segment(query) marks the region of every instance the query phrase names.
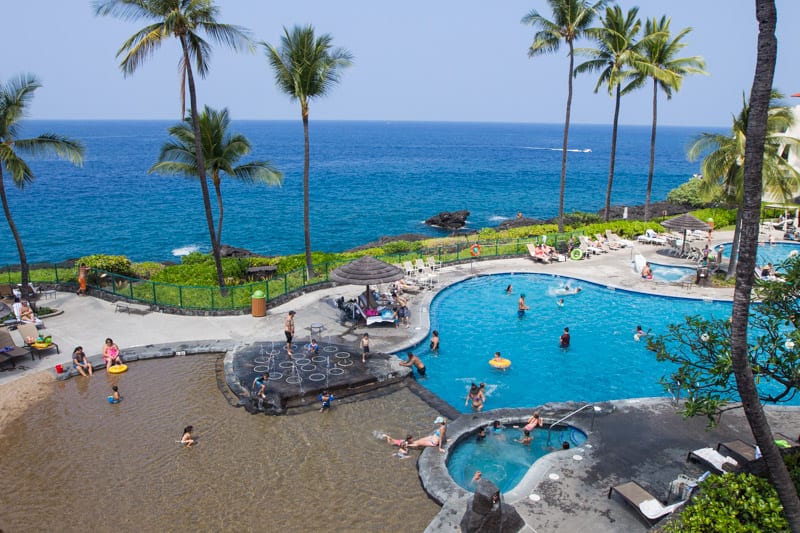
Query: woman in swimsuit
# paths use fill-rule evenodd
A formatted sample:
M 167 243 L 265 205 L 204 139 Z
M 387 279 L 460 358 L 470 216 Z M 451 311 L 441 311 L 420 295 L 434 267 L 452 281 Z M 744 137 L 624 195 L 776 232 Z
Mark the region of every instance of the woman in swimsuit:
M 122 365 L 123 363 L 119 354 L 119 347 L 115 344 L 111 338 L 107 338 L 103 347 L 102 353 L 103 355 L 103 359 L 106 364 L 106 369 L 113 365 Z
M 439 425 L 433 434 L 419 439 L 411 443 L 408 447 L 434 447 L 438 446 L 440 452 L 444 452 L 443 444 L 444 444 L 446 437 L 446 419 L 440 416 L 436 418 L 435 423 Z
M 478 386 L 474 382 L 471 386 L 465 401 L 465 406 L 471 402 L 473 410 L 480 411 L 483 406 L 483 401 L 481 392 Z
M 523 429 L 530 431 L 538 427 L 543 427 L 543 422 L 538 411 L 535 411 L 532 415 L 527 421 Z

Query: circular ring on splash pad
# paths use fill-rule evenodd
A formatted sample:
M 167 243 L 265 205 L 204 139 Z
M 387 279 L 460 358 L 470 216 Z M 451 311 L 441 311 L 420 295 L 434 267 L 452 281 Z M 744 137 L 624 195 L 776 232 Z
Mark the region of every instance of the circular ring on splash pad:
M 270 368 L 266 365 L 256 365 L 258 366 L 254 366 L 253 371 L 257 373 L 262 373 L 269 372 Z
M 313 373 L 308 376 L 309 381 L 318 382 L 326 379 L 326 375 L 319 373 Z
M 321 356 L 317 355 L 319 356 L 313 356 L 311 359 L 312 362 L 317 363 L 322 363 L 327 361 L 329 359 L 325 356 Z
M 300 377 L 296 376 L 290 376 L 286 378 L 286 383 L 289 384 L 300 384 L 302 380 Z
M 331 375 L 343 375 L 345 371 L 341 368 L 336 367 L 328 369 L 328 374 Z
M 278 364 L 278 367 L 286 369 L 295 367 L 294 366 L 294 362 L 292 361 L 283 361 Z
M 257 357 L 252 361 L 255 363 L 263 364 L 267 364 L 269 361 L 270 360 L 266 357 Z
M 348 367 L 353 365 L 353 363 L 351 360 L 347 359 L 344 359 L 339 361 L 338 360 L 337 364 L 342 367 Z
M 275 356 L 279 354 L 281 350 L 277 350 L 273 349 L 264 353 L 270 356 Z
M 341 351 L 343 352 L 337 352 L 334 356 L 338 359 L 347 359 L 351 357 L 351 355 L 349 352 L 345 352 Z
M 269 376 L 269 381 L 276 381 L 282 379 L 283 375 L 282 373 L 278 372 L 271 372 Z
M 299 367 L 301 371 L 306 372 L 311 372 L 315 370 L 316 369 L 316 365 L 312 364 L 307 364 Z
M 307 365 L 311 363 L 311 360 L 307 358 L 296 358 L 292 360 L 299 366 L 302 366 Z
M 339 349 L 335 346 L 325 346 L 324 348 L 323 346 L 323 351 L 328 353 L 332 353 L 337 351 Z
M 293 351 L 298 347 L 295 344 L 291 344 L 291 350 Z M 286 351 L 287 346 L 283 344 L 282 351 Z

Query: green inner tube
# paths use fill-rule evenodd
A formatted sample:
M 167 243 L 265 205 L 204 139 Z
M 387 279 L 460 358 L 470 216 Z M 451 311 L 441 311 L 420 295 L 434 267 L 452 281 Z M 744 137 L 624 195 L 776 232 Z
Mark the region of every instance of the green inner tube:
M 576 260 L 576 261 L 582 259 L 583 255 L 583 253 L 581 249 L 576 248 L 571 251 L 570 255 L 571 259 Z

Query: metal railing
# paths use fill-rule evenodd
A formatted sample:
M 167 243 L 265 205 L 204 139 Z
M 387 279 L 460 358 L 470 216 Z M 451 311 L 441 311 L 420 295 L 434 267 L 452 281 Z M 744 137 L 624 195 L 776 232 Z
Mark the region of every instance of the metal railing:
M 355 255 L 349 258 L 315 265 L 315 274 L 310 279 L 305 266 L 261 281 L 227 286 L 224 293 L 216 286 L 197 286 L 168 283 L 136 278 L 98 269 L 90 269 L 88 280 L 88 289 L 128 300 L 167 309 L 172 308 L 195 310 L 241 310 L 250 306 L 253 293 L 258 290 L 264 291 L 267 303 L 298 290 L 303 290 L 329 282 L 332 270 L 355 259 Z M 547 244 L 561 250 L 566 248 L 570 239 L 577 241 L 576 237 L 584 232 L 573 232 L 562 234 L 556 233 L 526 238 L 483 240 L 468 237 L 434 247 L 380 255 L 377 258 L 389 263 L 400 264 L 406 261 L 433 256 L 439 264 L 445 265 L 468 260 L 482 260 L 497 257 L 528 255 L 527 243 L 541 244 L 546 237 Z M 33 264 L 30 271 L 30 283 L 78 287 L 78 268 L 74 264 Z M 20 280 L 19 265 L 0 268 L 0 283 L 19 284 Z M 480 245 L 478 255 L 475 249 L 475 243 Z
M 562 423 L 573 416 L 590 407 L 595 407 L 595 404 L 589 403 L 573 411 L 568 414 L 550 425 L 548 429 L 548 433 L 547 444 L 550 445 L 551 439 L 551 435 L 553 427 L 558 425 Z M 600 410 L 597 406 L 593 411 L 591 425 L 591 430 L 593 430 L 594 420 L 596 413 Z

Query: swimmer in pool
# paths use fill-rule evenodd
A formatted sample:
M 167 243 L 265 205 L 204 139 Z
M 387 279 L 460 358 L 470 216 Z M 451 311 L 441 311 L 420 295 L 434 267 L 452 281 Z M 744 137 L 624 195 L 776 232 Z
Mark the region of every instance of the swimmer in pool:
M 518 442 L 524 445 L 530 445 L 533 439 L 530 434 L 530 431 L 524 428 L 523 433 L 523 437 L 519 439 L 516 439 L 516 442 Z
M 115 385 L 113 386 L 112 387 L 112 394 L 108 398 L 109 403 L 115 404 L 120 402 L 121 401 L 121 397 L 118 388 L 119 387 Z
M 406 446 L 414 442 L 413 436 L 409 434 L 405 439 L 393 439 L 389 434 L 383 434 L 383 438 L 391 445 L 399 447 L 405 443 Z
M 431 335 L 430 346 L 431 351 L 434 355 L 438 355 L 440 344 L 439 334 L 438 330 L 433 330 Z
M 535 411 L 532 415 L 527 421 L 524 429 L 529 431 L 534 429 L 538 427 L 543 427 L 543 422 L 538 411 Z
M 510 284 L 506 287 L 505 291 L 507 294 L 511 294 L 513 289 L 511 284 Z
M 636 335 L 640 336 L 645 336 L 648 334 L 643 330 L 641 325 L 637 325 L 636 330 Z
M 478 411 L 482 410 L 484 401 L 482 395 L 478 386 L 473 382 L 469 391 L 465 401 L 465 406 L 471 402 L 471 406 L 473 410 Z
M 521 294 L 518 301 L 518 317 L 520 318 L 524 317 L 525 313 L 525 311 L 531 309 L 526 305 L 525 298 L 525 294 Z
M 559 307 L 563 307 L 564 305 L 564 300 L 563 298 L 559 298 L 556 303 Z
M 568 327 L 565 327 L 563 333 L 560 337 L 559 343 L 561 348 L 568 348 L 570 345 L 571 338 Z

